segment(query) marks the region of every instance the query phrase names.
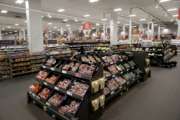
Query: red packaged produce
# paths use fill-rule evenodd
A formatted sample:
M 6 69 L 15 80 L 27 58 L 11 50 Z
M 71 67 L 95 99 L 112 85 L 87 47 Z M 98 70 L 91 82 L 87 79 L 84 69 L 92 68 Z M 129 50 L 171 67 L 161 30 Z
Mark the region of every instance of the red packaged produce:
M 116 66 L 114 65 L 112 65 L 108 67 L 108 70 L 113 74 L 117 74 L 119 72 Z
M 47 100 L 49 96 L 51 91 L 47 88 L 44 88 L 39 94 L 39 95 L 42 99 Z
M 50 57 L 46 62 L 45 66 L 46 65 L 48 66 L 51 67 L 56 64 L 56 59 L 52 57 Z
M 84 97 L 89 87 L 88 85 L 82 83 L 76 82 L 74 82 L 74 85 L 72 85 L 69 91 L 70 92 L 79 96 Z
M 61 88 L 62 89 L 67 90 L 69 86 L 71 83 L 72 82 L 68 79 L 64 79 L 63 81 L 59 81 L 57 85 L 57 87 Z
M 44 71 L 39 71 L 39 72 L 36 77 L 38 80 L 45 80 L 47 78 L 48 74 L 48 72 Z
M 79 63 L 76 63 L 71 69 L 72 72 L 76 72 L 78 69 L 80 65 Z
M 113 79 L 109 80 L 108 80 L 106 84 L 108 88 L 112 91 L 117 90 L 119 86 L 117 82 Z
M 33 83 L 35 84 L 31 85 L 29 89 L 30 89 L 30 91 L 36 94 L 40 91 L 42 87 L 41 86 L 37 81 L 36 83 Z
M 111 57 L 114 63 L 117 63 L 118 62 L 120 58 L 119 55 L 112 55 Z
M 52 96 L 48 101 L 50 104 L 56 107 L 58 106 L 63 102 L 64 96 L 57 94 L 56 94 Z
M 60 107 L 58 111 L 59 111 L 59 113 L 65 114 L 66 113 L 70 113 L 75 114 L 78 110 L 80 103 L 76 101 L 71 101 L 69 105 L 67 105 Z
M 47 78 L 46 79 L 47 82 L 51 84 L 55 84 L 56 82 L 59 78 L 58 76 L 52 75 L 51 77 Z

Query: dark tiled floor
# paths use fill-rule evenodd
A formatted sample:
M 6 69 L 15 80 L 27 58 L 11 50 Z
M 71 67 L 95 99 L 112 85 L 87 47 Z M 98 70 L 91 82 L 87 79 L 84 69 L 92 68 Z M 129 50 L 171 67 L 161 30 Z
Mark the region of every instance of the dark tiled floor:
M 108 105 L 104 114 L 100 120 L 180 120 L 180 64 L 178 67 L 173 69 L 155 68 L 152 69 L 152 77 L 145 82 L 140 84 L 136 86 L 131 90 L 124 96 L 115 100 L 112 104 Z M 47 114 L 37 107 L 33 105 L 26 104 L 26 92 L 29 86 L 33 81 L 34 75 L 29 75 L 27 76 L 19 77 L 15 79 L 2 81 L 0 83 L 0 120 L 52 120 Z M 180 57 L 176 58 L 179 62 Z

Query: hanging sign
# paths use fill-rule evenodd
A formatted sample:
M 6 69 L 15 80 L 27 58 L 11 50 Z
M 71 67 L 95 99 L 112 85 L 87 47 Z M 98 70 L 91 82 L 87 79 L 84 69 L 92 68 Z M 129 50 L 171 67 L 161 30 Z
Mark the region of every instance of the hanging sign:
M 86 30 L 92 29 L 92 23 L 90 22 L 85 22 L 83 25 L 83 29 Z
M 180 7 L 178 10 L 178 18 L 180 21 Z

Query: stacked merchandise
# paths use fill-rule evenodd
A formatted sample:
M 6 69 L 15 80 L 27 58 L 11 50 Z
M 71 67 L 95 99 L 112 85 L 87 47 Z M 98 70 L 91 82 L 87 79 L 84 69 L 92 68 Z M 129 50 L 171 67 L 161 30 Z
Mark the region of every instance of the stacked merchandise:
M 12 74 L 11 72 L 12 77 L 15 76 L 21 75 L 33 72 L 31 70 L 31 64 L 30 55 L 28 49 L 11 49 L 13 50 L 8 50 L 7 53 L 8 54 L 11 66 L 11 70 Z
M 66 44 L 62 45 L 50 45 L 46 46 L 45 51 L 47 51 L 48 55 L 53 56 L 57 58 L 69 57 L 72 56 L 72 52 L 68 45 L 64 45 Z
M 133 48 L 133 51 L 145 51 L 148 55 L 151 61 L 151 65 L 159 66 L 164 67 L 174 67 L 176 66 L 176 62 L 172 61 L 170 61 L 173 57 L 177 55 L 177 49 L 172 46 L 169 45 L 165 47 L 161 46 L 157 47 L 139 47 Z
M 53 57 L 49 57 L 46 61 L 37 75 L 34 84 L 30 86 L 28 94 L 28 100 L 29 104 L 32 101 L 44 109 L 49 114 L 53 117 L 58 119 L 65 120 L 75 120 L 73 119 L 86 120 L 96 118 L 101 115 L 105 102 L 105 96 L 103 95 L 104 83 L 104 79 L 101 78 L 103 73 L 98 65 L 88 63 L 69 60 L 58 60 Z
M 90 51 L 96 48 L 101 47 L 109 47 L 110 46 L 110 42 L 108 41 L 103 41 L 105 42 L 101 41 L 103 42 L 66 42 L 66 44 L 68 44 L 72 50 L 78 50 L 83 47 L 86 51 Z
M 30 55 L 31 64 L 32 70 L 32 72 L 36 72 L 39 71 L 41 66 L 44 62 L 45 58 L 45 54 L 40 52 L 41 53 L 34 53 Z
M 10 78 L 11 71 L 8 57 L 5 51 L 0 50 L 0 80 L 8 78 Z
M 146 73 L 140 69 L 138 65 L 134 62 L 133 56 L 128 55 L 130 54 L 122 53 L 104 52 L 97 52 L 99 53 L 94 52 L 92 53 L 87 53 L 79 55 L 78 55 L 74 58 L 84 62 L 95 63 L 101 63 L 104 67 L 104 76 L 106 80 L 105 84 L 104 93 L 105 97 L 106 95 L 106 101 L 112 100 L 112 98 L 116 96 L 121 94 L 129 89 L 133 84 L 143 80 L 145 79 L 145 75 Z

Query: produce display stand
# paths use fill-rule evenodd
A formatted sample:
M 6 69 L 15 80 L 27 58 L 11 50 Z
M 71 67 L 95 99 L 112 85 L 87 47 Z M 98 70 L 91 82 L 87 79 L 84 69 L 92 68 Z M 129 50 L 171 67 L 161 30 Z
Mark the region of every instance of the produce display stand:
M 76 61 L 72 60 L 56 59 L 54 57 L 50 56 L 42 66 L 41 69 L 36 77 L 35 83 L 31 86 L 29 92 L 28 90 L 27 97 L 28 103 L 33 103 L 37 105 L 45 111 L 54 118 L 62 120 L 92 120 L 99 118 L 103 112 L 105 101 L 105 97 L 103 94 L 104 84 L 103 73 L 101 65 L 94 64 L 90 64 L 85 62 Z M 44 94 L 45 91 L 49 94 Z
M 177 62 L 173 61 L 170 61 L 173 57 L 177 55 L 177 48 L 174 46 L 169 45 L 165 47 L 164 46 L 154 47 L 144 47 L 134 48 L 133 51 L 145 51 L 148 55 L 150 59 L 152 67 L 153 66 L 158 66 L 162 67 L 171 68 L 176 66 Z
M 123 52 L 101 51 L 97 51 L 95 52 L 88 52 L 80 54 L 75 56 L 74 59 L 85 62 L 92 63 L 97 63 L 102 65 L 103 66 L 105 82 L 104 94 L 106 97 L 106 103 L 109 103 L 113 98 L 117 96 L 121 96 L 122 94 L 127 92 L 129 88 L 130 88 L 137 83 L 138 83 L 141 81 L 143 81 L 149 77 L 150 77 L 150 68 L 147 60 L 145 59 L 147 58 L 145 54 L 144 53 L 142 57 L 140 53 L 127 52 L 129 53 Z M 149 68 L 149 71 L 147 71 L 147 68 Z
M 11 75 L 11 70 L 9 61 L 6 51 L 0 50 L 0 80 L 2 80 L 6 79 L 11 78 L 10 73 Z

